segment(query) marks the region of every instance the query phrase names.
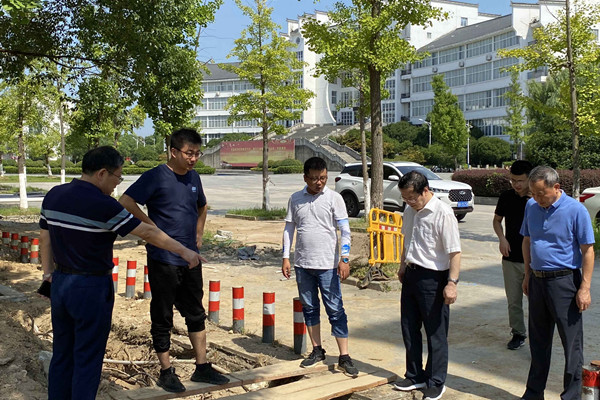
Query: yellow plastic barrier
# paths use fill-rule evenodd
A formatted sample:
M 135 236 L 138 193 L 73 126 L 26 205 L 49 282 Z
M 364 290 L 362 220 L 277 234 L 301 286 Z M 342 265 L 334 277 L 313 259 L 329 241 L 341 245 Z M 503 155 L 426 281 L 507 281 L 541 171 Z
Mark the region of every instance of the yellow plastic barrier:
M 401 234 L 402 218 L 400 214 L 373 208 L 369 214 L 369 226 L 367 230 L 370 240 L 370 251 L 369 264 L 384 263 L 400 263 L 403 246 L 404 235 Z

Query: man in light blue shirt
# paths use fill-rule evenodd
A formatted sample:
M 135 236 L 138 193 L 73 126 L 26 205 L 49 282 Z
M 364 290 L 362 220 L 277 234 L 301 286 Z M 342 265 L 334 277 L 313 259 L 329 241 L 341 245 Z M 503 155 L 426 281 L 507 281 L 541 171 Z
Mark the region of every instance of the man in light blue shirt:
M 525 274 L 522 291 L 529 296 L 529 323 L 531 362 L 526 391 L 521 399 L 528 400 L 544 400 L 544 392 L 550 366 L 551 352 L 554 329 L 557 325 L 565 353 L 564 388 L 560 398 L 564 400 L 577 400 L 581 398 L 581 380 L 583 360 L 583 337 L 582 312 L 588 308 L 591 302 L 590 288 L 594 263 L 594 236 L 590 217 L 583 205 L 563 192 L 560 188 L 558 172 L 549 167 L 541 166 L 533 169 L 528 177 L 532 198 L 527 203 L 522 227 Z

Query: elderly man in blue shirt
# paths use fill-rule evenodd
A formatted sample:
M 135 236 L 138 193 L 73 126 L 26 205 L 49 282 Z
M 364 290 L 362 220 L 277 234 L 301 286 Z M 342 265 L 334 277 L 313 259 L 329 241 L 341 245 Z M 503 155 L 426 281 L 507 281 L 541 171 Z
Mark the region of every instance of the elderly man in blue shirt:
M 523 291 L 529 298 L 529 324 L 531 361 L 526 390 L 522 398 L 526 400 L 544 400 L 544 392 L 550 366 L 552 342 L 555 326 L 557 326 L 565 354 L 564 389 L 559 398 L 566 400 L 581 399 L 581 380 L 583 360 L 583 333 L 582 314 L 591 304 L 590 288 L 594 263 L 594 236 L 590 217 L 583 205 L 560 190 L 559 177 L 556 171 L 549 167 L 541 166 L 533 169 L 528 177 L 532 198 L 527 202 L 521 233 L 524 237 L 523 252 L 525 267 L 525 277 L 523 283 Z

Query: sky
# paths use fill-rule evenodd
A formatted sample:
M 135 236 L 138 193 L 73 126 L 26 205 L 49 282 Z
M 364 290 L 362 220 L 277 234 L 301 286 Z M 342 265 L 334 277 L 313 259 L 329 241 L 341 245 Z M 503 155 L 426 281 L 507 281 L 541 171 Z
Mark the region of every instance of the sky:
M 213 60 L 217 63 L 236 61 L 234 59 L 228 59 L 227 56 L 234 44 L 234 40 L 239 38 L 241 32 L 250 22 L 249 18 L 243 15 L 233 0 L 224 0 L 223 4 L 216 13 L 214 22 L 205 28 L 201 35 L 198 58 L 205 61 Z M 287 19 L 295 19 L 305 13 L 312 13 L 316 10 L 328 11 L 337 0 L 268 0 L 268 6 L 273 8 L 272 19 L 281 27 L 280 31 L 284 33 L 287 29 Z M 478 4 L 480 12 L 504 15 L 511 13 L 511 0 L 460 0 L 467 3 Z M 135 132 L 143 136 L 152 135 L 152 121 L 146 120 L 144 126 Z M 241 0 L 247 5 L 252 5 L 254 0 Z M 537 2 L 533 0 L 519 0 L 519 2 Z M 350 4 L 350 0 L 341 0 L 343 3 Z

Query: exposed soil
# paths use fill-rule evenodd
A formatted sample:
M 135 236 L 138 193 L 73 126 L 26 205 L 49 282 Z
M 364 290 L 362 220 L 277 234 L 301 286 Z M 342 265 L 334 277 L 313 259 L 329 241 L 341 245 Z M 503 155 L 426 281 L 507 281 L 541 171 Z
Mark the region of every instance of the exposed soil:
M 23 301 L 0 300 L 0 398 L 6 400 L 46 399 L 47 383 L 39 352 L 52 350 L 52 330 L 50 318 L 50 302 L 35 293 L 41 282 L 41 266 L 19 262 L 19 252 L 0 244 L 0 284 L 14 289 L 26 295 Z M 112 326 L 105 357 L 116 360 L 157 361 L 151 346 L 150 329 L 149 300 L 142 299 L 143 281 L 141 274 L 146 255 L 144 246 L 139 244 L 135 236 L 117 239 L 114 255 L 120 259 L 119 289 L 115 301 Z M 258 271 L 262 274 L 276 274 L 281 263 L 280 242 L 283 223 L 269 221 L 251 222 L 221 217 L 209 216 L 207 231 L 225 230 L 233 232 L 233 240 L 205 243 L 201 253 L 211 262 L 205 266 L 205 276 L 229 274 L 229 268 L 235 268 L 235 275 L 249 275 Z M 289 347 L 277 344 L 271 345 L 262 344 L 260 335 L 248 329 L 246 335 L 234 334 L 221 320 L 221 326 L 208 323 L 208 341 L 241 351 L 235 354 L 209 349 L 209 360 L 230 372 L 269 364 L 279 360 L 298 359 Z M 105 363 L 98 399 L 112 399 L 111 394 L 127 389 L 153 386 L 158 374 L 158 365 L 124 365 Z M 176 311 L 171 356 L 179 360 L 193 359 L 183 320 Z M 124 298 L 126 260 L 138 260 L 137 299 Z M 38 226 L 35 222 L 0 220 L 0 231 L 17 232 L 21 235 L 38 236 Z M 237 260 L 237 248 L 244 245 L 255 246 L 259 260 Z M 236 388 L 192 397 L 198 399 L 218 398 L 235 393 L 243 393 L 245 389 Z M 187 380 L 193 371 L 193 363 L 175 363 L 178 375 Z M 365 238 L 355 238 L 353 242 L 353 253 L 366 255 Z M 205 286 L 205 301 L 208 302 L 208 282 Z

